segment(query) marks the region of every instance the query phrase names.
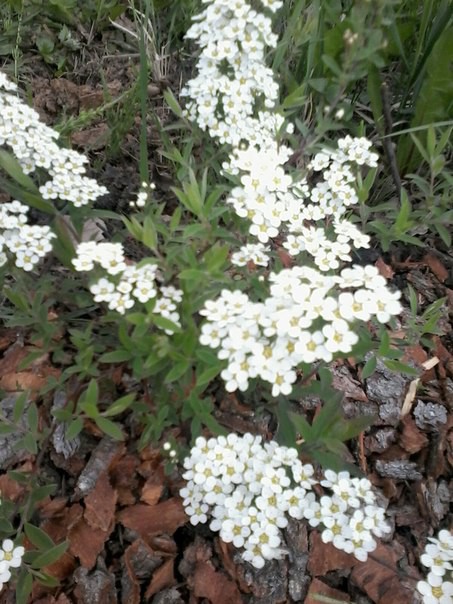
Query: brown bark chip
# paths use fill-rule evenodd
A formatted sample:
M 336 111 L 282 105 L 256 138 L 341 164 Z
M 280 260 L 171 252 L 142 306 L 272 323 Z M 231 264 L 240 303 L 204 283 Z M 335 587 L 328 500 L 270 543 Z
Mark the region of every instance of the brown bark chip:
M 84 517 L 86 521 L 91 527 L 100 529 L 106 532 L 110 532 L 113 528 L 116 503 L 117 499 L 117 495 L 114 489 L 112 488 L 106 471 L 100 475 L 95 487 L 84 499 L 85 505 Z
M 349 603 L 350 599 L 349 595 L 339 591 L 327 585 L 323 582 L 318 579 L 313 579 L 313 580 L 310 586 L 309 592 L 305 601 L 305 604 L 320 604 L 320 600 L 315 598 L 316 595 L 324 596 L 331 599 L 339 604 L 343 603 Z
M 195 597 L 200 598 L 207 598 L 213 604 L 242 604 L 242 599 L 239 591 L 237 585 L 226 577 L 223 573 L 215 571 L 211 563 L 206 561 L 203 562 L 199 561 L 196 566 L 194 575 L 192 579 L 193 583 L 193 589 Z
M 74 579 L 77 584 L 74 593 L 77 604 L 117 604 L 118 601 L 114 575 L 105 569 L 98 569 L 91 573 L 84 568 L 79 568 L 74 574 Z
M 108 533 L 98 528 L 94 528 L 89 525 L 83 517 L 70 529 L 68 535 L 70 542 L 70 552 L 74 555 L 78 557 L 82 566 L 87 569 L 92 569 L 96 563 L 96 559 L 103 549 Z
M 313 531 L 310 536 L 310 553 L 308 565 L 308 571 L 313 576 L 323 576 L 328 572 L 334 570 L 347 569 L 353 567 L 356 561 L 354 557 L 336 548 L 330 543 L 325 544 L 322 540 L 320 535 L 317 531 Z
M 101 474 L 111 466 L 117 460 L 121 457 L 124 451 L 124 444 L 114 440 L 106 436 L 101 440 L 92 454 L 88 462 L 79 477 L 76 488 L 76 496 L 81 497 L 85 497 L 90 491 L 94 489 Z
M 169 559 L 162 564 L 153 574 L 152 578 L 145 593 L 145 598 L 149 599 L 162 590 L 171 587 L 175 584 L 174 569 L 174 559 Z
M 181 501 L 179 498 L 172 498 L 152 506 L 142 504 L 137 504 L 126 509 L 120 512 L 118 516 L 119 521 L 126 527 L 135 531 L 146 541 L 150 536 L 160 533 L 166 533 L 171 535 L 181 526 L 185 524 L 188 520 Z
M 367 594 L 370 599 L 376 604 L 413 604 L 413 585 L 405 581 L 402 575 L 398 574 L 398 561 L 402 558 L 403 549 L 396 541 L 389 545 L 379 543 L 377 548 L 373 553 L 373 558 L 369 557 L 367 561 L 363 563 L 357 563 L 354 568 L 351 575 L 351 581 Z

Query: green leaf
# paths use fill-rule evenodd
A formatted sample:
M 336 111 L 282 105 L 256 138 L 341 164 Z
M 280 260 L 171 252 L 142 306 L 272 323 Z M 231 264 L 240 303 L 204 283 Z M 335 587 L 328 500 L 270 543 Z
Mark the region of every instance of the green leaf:
M 41 529 L 29 523 L 25 523 L 24 528 L 25 534 L 32 544 L 40 550 L 47 550 L 53 548 L 55 544 L 48 534 Z
M 104 417 L 100 416 L 93 418 L 99 428 L 106 434 L 116 440 L 124 440 L 124 435 L 122 431 L 119 426 L 115 423 Z
M 278 427 L 276 437 L 277 442 L 288 447 L 294 447 L 296 442 L 297 436 L 295 426 L 291 419 L 291 417 L 288 412 L 288 404 L 286 400 L 280 399 L 278 403 L 277 411 Z
M 67 440 L 71 440 L 77 437 L 78 435 L 82 430 L 84 426 L 84 424 L 83 420 L 79 417 L 76 418 L 70 422 L 66 430 L 65 436 Z
M 126 350 L 118 350 L 109 352 L 102 355 L 99 359 L 99 363 L 119 363 L 130 360 L 133 357 L 132 353 Z
M 121 413 L 131 406 L 135 399 L 135 394 L 131 393 L 122 397 L 118 399 L 105 411 L 101 414 L 105 417 L 109 417 L 117 415 Z
M 135 217 L 133 217 L 130 219 L 123 217 L 122 219 L 126 227 L 129 232 L 136 240 L 141 241 L 143 240 L 143 227 Z
M 31 403 L 28 408 L 27 412 L 27 416 L 28 426 L 31 432 L 35 434 L 37 433 L 38 429 L 38 413 L 36 405 L 33 403 Z
M 18 441 L 14 444 L 13 449 L 16 451 L 20 451 L 21 449 L 25 449 L 34 455 L 38 452 L 38 449 L 35 435 L 31 433 L 27 433 Z
M 30 501 L 33 506 L 38 502 L 55 493 L 56 488 L 56 484 L 51 484 L 47 485 L 44 485 L 33 489 L 30 495 Z
M 15 307 L 22 311 L 26 313 L 30 313 L 30 308 L 28 302 L 25 297 L 16 291 L 6 287 L 1 291 Z
M 398 233 L 405 232 L 408 228 L 410 226 L 409 222 L 409 218 L 411 211 L 411 205 L 406 191 L 403 188 L 401 191 L 401 203 L 400 210 L 397 217 L 394 225 L 395 229 Z
M 206 274 L 205 272 L 198 269 L 185 269 L 179 273 L 178 278 L 183 280 L 194 281 L 199 282 L 197 281 L 205 280 L 206 278 Z
M 392 371 L 399 373 L 404 373 L 415 376 L 419 375 L 419 371 L 413 367 L 410 366 L 399 361 L 390 359 L 386 359 L 384 362 L 385 366 Z
M 142 240 L 143 244 L 152 250 L 156 249 L 158 244 L 158 240 L 156 228 L 154 223 L 152 217 L 148 215 L 145 218 L 143 226 Z
M 93 378 L 90 382 L 88 387 L 86 391 L 83 396 L 83 400 L 93 405 L 97 405 L 98 400 L 99 396 L 99 388 L 96 380 L 94 379 Z
M 23 415 L 26 403 L 27 403 L 28 397 L 26 391 L 17 396 L 14 404 L 13 413 L 13 422 L 16 423 L 20 420 Z
M 204 370 L 197 376 L 196 383 L 197 386 L 203 386 L 209 383 L 220 373 L 224 366 L 224 362 L 208 368 Z
M 39 569 L 46 566 L 52 564 L 61 558 L 68 548 L 69 542 L 66 541 L 54 546 L 50 549 L 35 558 L 32 563 L 32 567 Z
M 172 321 L 167 318 L 163 317 L 159 315 L 153 315 L 152 320 L 155 325 L 161 329 L 170 331 L 174 333 L 180 333 L 182 330 L 180 326 L 176 324 Z
M 363 381 L 372 375 L 376 369 L 377 365 L 377 357 L 375 356 L 371 356 L 362 368 L 361 377 Z
M 170 383 L 177 380 L 185 374 L 191 366 L 192 362 L 189 360 L 184 359 L 184 360 L 178 362 L 174 364 L 171 370 L 169 371 L 164 380 L 165 383 Z
M 322 60 L 327 67 L 338 77 L 342 76 L 342 71 L 337 62 L 330 55 L 324 54 L 322 56 Z
M 163 92 L 164 98 L 167 104 L 175 115 L 179 118 L 183 118 L 183 113 L 181 108 L 176 98 L 170 89 L 166 88 Z
M 22 568 L 20 572 L 17 579 L 16 589 L 15 596 L 15 600 L 16 604 L 25 604 L 29 601 L 29 597 L 31 593 L 33 585 L 33 578 L 32 574 L 28 572 L 26 568 Z
M 222 246 L 217 244 L 205 253 L 204 258 L 208 271 L 212 273 L 223 268 L 229 252 L 229 248 L 226 246 Z
M 9 521 L 4 518 L 0 518 L 0 532 L 3 534 L 10 534 L 14 532 L 14 528 L 10 521 Z
M 27 190 L 33 192 L 38 195 L 39 191 L 34 182 L 29 176 L 24 173 L 22 168 L 14 155 L 0 148 L 0 167 L 4 170 L 21 186 Z

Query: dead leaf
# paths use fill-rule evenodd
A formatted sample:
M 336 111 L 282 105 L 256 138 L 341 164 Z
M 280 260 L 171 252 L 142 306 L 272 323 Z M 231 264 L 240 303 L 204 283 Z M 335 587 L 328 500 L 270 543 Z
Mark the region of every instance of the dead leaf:
M 416 453 L 428 445 L 429 441 L 425 434 L 418 429 L 413 418 L 409 415 L 407 415 L 402 419 L 401 426 L 401 433 L 399 437 L 399 442 L 404 449 L 409 453 L 412 454 Z
M 449 275 L 448 271 L 437 256 L 432 253 L 428 253 L 423 257 L 423 262 L 429 267 L 431 271 L 437 278 L 443 284 L 447 279 Z
M 157 504 L 163 492 L 164 486 L 163 482 L 161 478 L 162 477 L 150 476 L 145 483 L 142 489 L 141 498 L 142 501 L 149 505 L 153 505 Z
M 319 599 L 316 599 L 312 596 L 319 595 L 324 596 L 333 600 L 338 604 L 351 602 L 349 595 L 339 591 L 329 586 L 320 580 L 315 578 L 311 583 L 309 591 L 305 600 L 305 604 L 321 604 Z
M 68 531 L 68 536 L 70 543 L 69 551 L 75 556 L 79 558 L 81 565 L 88 570 L 92 569 L 95 565 L 98 556 L 103 549 L 105 541 L 108 537 L 108 532 L 102 530 L 98 528 L 94 528 L 89 525 L 83 517 Z
M 391 266 L 385 263 L 382 257 L 379 257 L 375 264 L 375 265 L 378 269 L 380 274 L 381 275 L 387 279 L 392 279 L 394 275 L 394 271 Z
M 188 520 L 181 501 L 179 498 L 172 498 L 152 506 L 142 504 L 137 504 L 126 509 L 120 512 L 118 516 L 119 521 L 125 526 L 137 532 L 146 542 L 153 534 L 164 533 L 171 535 L 180 527 L 184 525 Z
M 71 527 L 81 519 L 83 512 L 83 508 L 78 504 L 74 504 L 69 507 L 60 508 L 61 499 L 58 499 L 53 507 L 51 501 L 45 510 L 44 515 L 46 519 L 41 523 L 40 528 L 48 534 L 56 544 L 67 539 Z M 60 559 L 50 566 L 46 567 L 46 572 L 52 576 L 61 580 L 69 576 L 77 566 L 75 558 L 70 551 L 66 551 Z M 52 507 L 54 514 L 51 513 Z
M 108 140 L 109 128 L 105 122 L 98 125 L 90 128 L 89 128 L 72 133 L 71 137 L 71 141 L 76 147 L 80 147 L 86 150 L 98 150 L 104 148 Z
M 175 584 L 174 569 L 174 560 L 171 559 L 164 562 L 154 573 L 145 593 L 145 598 L 148 599 L 162 590 L 171 587 Z
M 84 517 L 86 521 L 91 527 L 100 529 L 106 532 L 110 532 L 113 527 L 117 496 L 116 492 L 111 485 L 106 470 L 99 477 L 95 487 L 84 499 L 85 507 Z
M 194 575 L 192 579 L 193 583 L 193 589 L 195 597 L 202 598 L 207 598 L 213 604 L 242 604 L 242 599 L 239 591 L 237 585 L 222 573 L 215 570 L 210 562 L 198 562 L 196 566 Z
M 21 484 L 11 478 L 10 478 L 8 474 L 2 474 L 0 477 L 0 490 L 1 498 L 7 500 L 14 502 L 18 501 L 21 496 L 25 493 L 25 487 Z
M 129 454 L 126 454 L 110 466 L 110 477 L 111 483 L 118 495 L 118 504 L 124 506 L 128 506 L 136 503 L 136 498 L 134 494 L 138 487 L 137 470 L 139 463 L 137 456 Z

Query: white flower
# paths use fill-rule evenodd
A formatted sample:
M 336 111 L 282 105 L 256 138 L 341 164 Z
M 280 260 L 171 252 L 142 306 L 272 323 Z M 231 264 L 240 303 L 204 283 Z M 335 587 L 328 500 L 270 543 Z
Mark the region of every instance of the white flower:
M 419 581 L 417 584 L 417 589 L 423 596 L 424 604 L 450 604 L 453 600 L 453 583 L 448 581 L 443 581 L 441 577 L 432 573 L 428 573 L 427 581 Z
M 16 546 L 15 548 L 13 541 L 9 539 L 5 539 L 2 544 L 2 548 L 0 551 L 0 562 L 6 562 L 8 566 L 14 568 L 18 568 L 21 566 L 22 558 L 25 552 L 24 546 Z

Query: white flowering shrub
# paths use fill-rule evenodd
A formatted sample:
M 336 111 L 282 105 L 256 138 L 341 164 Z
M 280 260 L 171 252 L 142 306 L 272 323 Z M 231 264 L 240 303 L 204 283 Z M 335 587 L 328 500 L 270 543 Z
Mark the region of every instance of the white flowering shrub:
M 359 340 L 353 326 L 359 321 L 368 321 L 373 318 L 382 323 L 387 322 L 391 316 L 400 313 L 399 292 L 392 293 L 386 286 L 385 280 L 374 266 L 345 268 L 337 275 L 327 275 L 309 267 L 297 267 L 270 274 L 270 296 L 262 302 L 253 302 L 246 293 L 223 290 L 218 300 L 208 300 L 200 312 L 208 321 L 202 326 L 201 343 L 218 350 L 218 358 L 228 360 L 228 367 L 221 372 L 228 391 L 247 390 L 250 379 L 258 376 L 272 384 L 272 395 L 289 394 L 292 389 L 291 385 L 296 379 L 295 368 L 301 363 L 312 363 L 319 360 L 329 362 L 339 353 L 347 354 Z
M 186 486 L 179 492 L 192 525 L 209 522 L 210 529 L 219 533 L 222 540 L 242 549 L 242 559 L 261 569 L 267 560 L 278 559 L 286 554 L 282 530 L 287 526 L 289 517 L 299 520 L 305 519 L 310 526 L 319 528 L 324 543 L 330 542 L 337 548 L 352 554 L 360 561 L 366 561 L 369 553 L 377 547 L 375 537 L 381 537 L 390 530 L 384 517 L 384 509 L 378 505 L 370 483 L 367 479 L 351 478 L 348 472 L 325 471 L 321 480 L 316 480 L 313 465 L 300 462 L 297 449 L 280 446 L 274 441 L 263 442 L 260 436 L 230 434 L 226 437 L 210 438 L 199 437 L 184 462 Z M 319 496 L 313 489 L 314 485 L 323 486 L 324 495 Z
M 376 167 L 378 158 L 367 139 L 347 136 L 339 140 L 337 149 L 325 149 L 314 156 L 309 168 L 316 177 L 311 187 L 307 178 L 292 177 L 284 167 L 294 150 L 279 142 L 277 134 L 283 127 L 284 118 L 272 109 L 278 99 L 278 87 L 270 70 L 264 64 L 265 46 L 274 46 L 276 42 L 268 15 L 258 13 L 244 0 L 229 3 L 213 0 L 196 19 L 187 36 L 196 40 L 202 50 L 198 63 L 198 76 L 187 84 L 183 91 L 189 98 L 186 114 L 220 142 L 232 145 L 230 157 L 223 165 L 224 171 L 240 180 L 240 185 L 233 188 L 226 202 L 232 205 L 237 215 L 250 221 L 249 233 L 258 239 L 258 243 L 248 243 L 232 255 L 232 264 L 244 267 L 249 261 L 259 266 L 268 265 L 272 239 L 285 235 L 283 245 L 291 256 L 308 255 L 314 266 L 299 266 L 269 275 L 270 296 L 263 300 L 253 300 L 244 292 L 223 290 L 219 298 L 207 301 L 200 314 L 206 317 L 199 342 L 218 351 L 218 358 L 229 362 L 221 374 L 228 391 L 247 390 L 250 379 L 258 376 L 272 385 L 272 395 L 289 394 L 296 379 L 296 368 L 300 363 L 329 362 L 337 355 L 350 353 L 357 342 L 356 323 L 375 319 L 381 324 L 400 313 L 399 292 L 391 292 L 374 266 L 342 268 L 345 262 L 350 262 L 352 248 L 369 247 L 369 238 L 346 218 L 346 211 L 359 200 L 354 185 L 362 166 Z M 282 2 L 262 2 L 265 8 L 278 9 Z M 260 104 L 267 108 L 260 112 Z
M 424 552 L 420 558 L 422 564 L 430 570 L 425 581 L 419 581 L 417 585 L 417 589 L 422 596 L 424 604 L 451 604 L 453 601 L 453 535 L 447 530 L 441 530 L 438 534 L 436 538 L 428 538 L 430 543 L 426 545 Z
M 18 95 L 17 86 L 8 80 L 5 74 L 0 72 L 0 151 L 3 146 L 12 152 L 24 173 L 28 175 L 36 173 L 45 174 L 46 180 L 39 187 L 39 193 L 42 199 L 69 202 L 76 207 L 87 205 L 106 193 L 107 189 L 85 175 L 88 159 L 78 152 L 60 147 L 57 143 L 58 133 L 41 121 L 37 112 L 22 101 Z M 0 266 L 7 262 L 9 253 L 14 257 L 16 266 L 30 272 L 51 249 L 51 241 L 55 236 L 48 226 L 29 225 L 27 215 L 28 207 L 16 200 L 0 205 Z
M 25 551 L 23 546 L 15 546 L 13 541 L 10 539 L 4 539 L 0 551 L 0 590 L 3 588 L 4 584 L 8 582 L 11 578 L 11 569 L 18 569 L 21 565 L 23 556 Z
M 96 302 L 106 302 L 110 310 L 114 310 L 122 314 L 133 307 L 136 302 L 145 303 L 154 300 L 153 312 L 167 319 L 179 327 L 180 318 L 176 308 L 178 303 L 182 301 L 182 291 L 171 286 L 159 286 L 157 282 L 158 274 L 158 267 L 154 264 L 145 264 L 141 266 L 133 264 L 126 264 L 126 260 L 123 247 L 120 243 L 98 243 L 90 241 L 79 244 L 76 257 L 72 261 L 76 271 L 91 271 L 98 265 L 107 272 L 108 277 L 102 277 L 89 286 Z

